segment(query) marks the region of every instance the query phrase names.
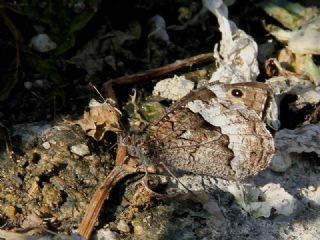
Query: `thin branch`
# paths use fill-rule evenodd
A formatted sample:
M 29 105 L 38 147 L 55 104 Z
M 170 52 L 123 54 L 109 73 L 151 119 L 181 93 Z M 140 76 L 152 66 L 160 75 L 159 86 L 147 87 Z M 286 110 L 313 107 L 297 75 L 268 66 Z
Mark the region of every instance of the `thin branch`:
M 139 82 L 148 81 L 160 77 L 178 70 L 182 68 L 209 61 L 214 59 L 213 53 L 206 53 L 202 54 L 181 60 L 178 60 L 175 62 L 162 67 L 157 68 L 148 70 L 144 72 L 131 75 L 125 76 L 110 80 L 103 84 L 103 91 L 107 97 L 113 99 L 117 103 L 117 98 L 114 92 L 113 86 L 120 85 L 124 85 L 131 84 Z

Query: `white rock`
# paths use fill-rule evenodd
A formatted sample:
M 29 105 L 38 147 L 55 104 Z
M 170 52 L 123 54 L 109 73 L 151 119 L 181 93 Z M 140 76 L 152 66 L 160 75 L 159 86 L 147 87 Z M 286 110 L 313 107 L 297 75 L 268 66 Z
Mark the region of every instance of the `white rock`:
M 41 52 L 47 52 L 56 48 L 57 47 L 56 43 L 51 40 L 47 34 L 41 33 L 31 38 L 30 42 L 30 46 L 36 50 L 36 51 Z
M 274 77 L 269 79 L 266 83 L 271 88 L 274 95 L 279 106 L 282 99 L 288 94 L 297 96 L 297 101 L 294 102 L 294 107 L 297 109 L 301 109 L 309 104 L 313 105 L 317 104 L 320 100 L 320 93 L 318 87 L 315 86 L 312 81 L 300 79 L 294 76 L 288 77 L 278 76 L 280 77 Z
M 283 129 L 277 132 L 275 136 L 275 142 L 276 148 L 279 153 L 276 154 L 280 157 L 289 156 L 290 153 L 304 153 L 302 152 L 308 153 L 313 152 L 320 156 L 320 123 L 315 124 L 311 124 L 292 130 L 287 129 Z M 285 161 L 286 160 L 280 160 Z
M 314 186 L 310 186 L 307 188 L 303 188 L 301 192 L 304 197 L 305 200 L 304 201 L 308 203 L 311 203 L 311 205 L 316 206 L 320 206 L 320 187 L 315 188 Z
M 269 168 L 274 171 L 277 172 L 283 173 L 284 172 L 291 166 L 292 162 L 290 155 L 287 153 L 282 152 L 278 151 L 279 152 L 276 152 L 272 159 L 271 164 L 270 162 Z
M 93 239 L 98 240 L 116 240 L 120 239 L 119 236 L 119 234 L 110 230 L 111 229 L 100 229 L 99 231 L 98 229 L 96 236 L 93 237 Z
M 194 82 L 188 80 L 183 76 L 175 76 L 172 78 L 165 79 L 163 80 L 158 82 L 154 88 L 153 93 L 154 96 L 159 96 L 172 100 L 178 100 L 185 96 L 186 95 L 194 88 Z
M 296 203 L 296 199 L 282 188 L 279 184 L 269 183 L 261 188 L 265 195 L 265 200 L 266 202 L 270 207 L 275 209 L 277 214 L 281 214 L 287 216 L 291 215 L 293 213 Z
M 306 188 L 310 191 L 315 191 L 317 189 L 313 186 L 308 186 L 308 188 Z
M 320 147 L 319 149 L 320 141 L 320 124 L 318 123 L 316 124 L 311 124 L 300 127 L 293 130 L 285 129 L 279 130 L 275 135 L 275 140 L 276 152 L 269 167 L 274 171 L 279 172 L 285 172 L 291 165 L 293 161 L 294 154 L 290 153 L 308 153 L 313 152 L 320 156 Z
M 227 185 L 227 190 L 234 195 L 237 202 L 244 210 L 250 214 L 255 217 L 270 217 L 271 211 L 273 209 L 275 209 L 275 213 L 283 215 L 288 216 L 292 214 L 295 208 L 296 204 L 296 199 L 282 188 L 281 188 L 279 184 L 270 183 L 264 186 L 259 189 L 252 185 L 241 185 L 237 183 Z
M 44 80 L 40 79 L 36 80 L 35 81 L 35 85 L 40 88 L 43 88 L 44 86 Z
M 49 150 L 51 146 L 49 142 L 44 142 L 42 145 L 44 149 L 48 150 L 48 148 Z
M 33 82 L 27 81 L 25 82 L 24 83 L 24 87 L 29 90 L 31 89 L 33 84 L 31 83 Z
M 70 151 L 75 154 L 79 156 L 83 156 L 91 154 L 90 153 L 89 147 L 85 144 L 77 144 L 79 145 L 75 145 L 71 146 L 71 147 Z
M 122 232 L 126 233 L 130 232 L 130 228 L 128 224 L 123 220 L 122 219 L 118 222 L 117 227 L 117 229 Z

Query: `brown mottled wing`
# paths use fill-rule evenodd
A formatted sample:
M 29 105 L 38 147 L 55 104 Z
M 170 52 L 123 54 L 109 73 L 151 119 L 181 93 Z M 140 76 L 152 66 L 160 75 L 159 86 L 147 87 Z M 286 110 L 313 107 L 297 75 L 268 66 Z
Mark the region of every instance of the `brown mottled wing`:
M 259 86 L 251 85 L 248 83 L 243 85 L 235 84 L 215 84 L 198 90 L 185 97 L 182 102 L 171 109 L 168 114 L 154 125 L 150 126 L 147 133 L 148 154 L 153 163 L 164 162 L 170 169 L 177 169 L 198 174 L 202 174 L 229 179 L 243 179 L 256 174 L 267 167 L 270 161 L 274 151 L 273 139 L 259 116 L 263 111 L 263 107 L 256 103 L 259 102 L 264 105 L 267 98 L 267 90 Z M 234 98 L 230 95 L 234 94 L 234 89 L 241 93 Z M 257 99 L 251 96 L 256 96 Z

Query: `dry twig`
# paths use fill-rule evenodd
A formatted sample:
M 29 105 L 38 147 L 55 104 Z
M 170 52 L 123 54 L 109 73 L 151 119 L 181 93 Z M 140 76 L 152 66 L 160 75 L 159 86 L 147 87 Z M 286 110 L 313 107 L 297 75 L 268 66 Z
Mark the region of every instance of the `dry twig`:
M 103 86 L 103 91 L 107 97 L 112 99 L 116 101 L 117 99 L 113 87 L 119 85 L 124 85 L 131 84 L 139 82 L 152 80 L 156 78 L 160 77 L 178 70 L 185 67 L 209 61 L 214 59 L 213 54 L 211 53 L 205 53 L 181 60 L 178 60 L 175 62 L 162 67 L 157 68 L 148 70 L 144 72 L 126 76 L 121 77 L 107 81 Z

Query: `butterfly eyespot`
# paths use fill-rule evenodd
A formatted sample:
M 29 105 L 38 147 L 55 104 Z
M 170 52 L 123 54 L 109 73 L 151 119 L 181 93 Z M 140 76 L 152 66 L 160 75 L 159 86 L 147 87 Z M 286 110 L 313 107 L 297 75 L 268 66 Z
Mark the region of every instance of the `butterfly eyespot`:
M 237 89 L 233 89 L 231 92 L 231 94 L 235 97 L 241 98 L 243 96 L 243 92 L 241 90 Z

